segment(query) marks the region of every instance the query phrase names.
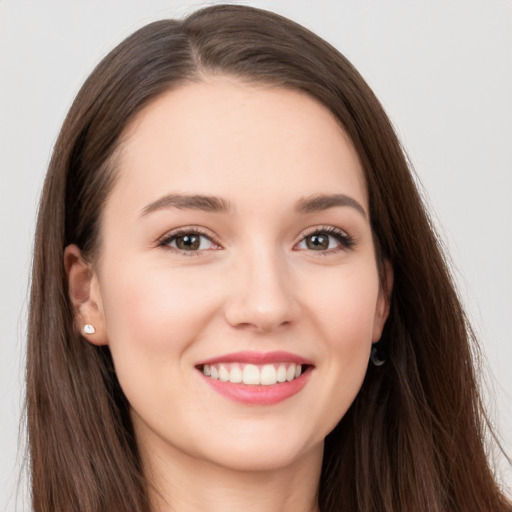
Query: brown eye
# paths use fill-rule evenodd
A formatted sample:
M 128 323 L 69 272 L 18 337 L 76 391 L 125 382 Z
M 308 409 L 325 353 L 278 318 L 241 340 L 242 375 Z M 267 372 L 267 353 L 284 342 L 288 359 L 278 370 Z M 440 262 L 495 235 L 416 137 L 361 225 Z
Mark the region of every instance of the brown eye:
M 296 250 L 306 250 L 329 254 L 337 252 L 339 250 L 348 250 L 354 246 L 354 241 L 346 232 L 334 227 L 325 227 L 317 230 L 306 235 L 295 247 Z
M 313 234 L 305 238 L 306 247 L 311 250 L 325 250 L 329 249 L 329 235 L 323 234 Z
M 208 236 L 198 232 L 190 231 L 183 231 L 172 234 L 160 242 L 160 245 L 179 251 L 193 253 L 197 251 L 201 251 L 220 248 L 219 246 L 212 241 Z
M 181 250 L 199 250 L 201 242 L 201 236 L 194 234 L 187 234 L 185 235 L 180 235 L 175 238 L 176 243 L 176 247 Z

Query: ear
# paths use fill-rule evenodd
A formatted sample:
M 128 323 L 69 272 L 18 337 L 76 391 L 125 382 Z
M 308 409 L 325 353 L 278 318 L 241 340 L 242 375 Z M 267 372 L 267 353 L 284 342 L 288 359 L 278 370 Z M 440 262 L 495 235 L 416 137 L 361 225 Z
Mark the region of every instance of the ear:
M 394 280 L 393 269 L 389 261 L 387 259 L 384 263 L 384 284 L 381 284 L 376 306 L 372 339 L 373 342 L 377 342 L 380 340 L 385 323 L 389 315 L 392 289 Z
M 105 324 L 100 287 L 97 275 L 92 268 L 91 264 L 86 261 L 82 256 L 80 249 L 75 245 L 70 245 L 66 247 L 64 254 L 64 261 L 65 269 L 68 281 L 68 291 L 74 310 L 75 328 L 86 340 L 95 345 L 108 345 L 106 334 Z M 91 325 L 95 328 L 93 333 L 84 331 L 85 325 Z

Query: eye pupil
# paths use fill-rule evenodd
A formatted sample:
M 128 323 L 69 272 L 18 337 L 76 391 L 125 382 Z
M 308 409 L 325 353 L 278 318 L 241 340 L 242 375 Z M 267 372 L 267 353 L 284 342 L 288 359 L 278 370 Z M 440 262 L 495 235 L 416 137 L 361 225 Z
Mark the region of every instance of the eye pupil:
M 176 238 L 176 245 L 179 249 L 186 250 L 195 250 L 199 249 L 200 243 L 200 237 L 197 235 L 183 235 Z
M 328 249 L 329 245 L 329 240 L 328 236 L 321 234 L 315 234 L 310 236 L 306 240 L 306 244 L 309 249 L 316 250 L 324 250 Z

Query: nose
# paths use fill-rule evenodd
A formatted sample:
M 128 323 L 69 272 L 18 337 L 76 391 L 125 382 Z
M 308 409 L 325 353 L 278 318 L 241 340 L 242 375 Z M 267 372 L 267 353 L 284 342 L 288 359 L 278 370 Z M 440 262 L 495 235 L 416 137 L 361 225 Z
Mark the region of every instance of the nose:
M 296 300 L 292 275 L 284 258 L 272 251 L 257 251 L 249 255 L 241 256 L 230 277 L 229 296 L 225 304 L 225 317 L 228 324 L 239 329 L 244 329 L 255 332 L 270 332 L 289 325 L 295 321 L 298 316 L 298 304 Z

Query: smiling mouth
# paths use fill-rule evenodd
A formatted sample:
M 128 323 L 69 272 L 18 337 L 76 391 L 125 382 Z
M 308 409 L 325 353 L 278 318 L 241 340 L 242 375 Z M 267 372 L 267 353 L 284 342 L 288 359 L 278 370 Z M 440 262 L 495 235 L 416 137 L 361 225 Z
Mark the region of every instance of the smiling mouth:
M 287 362 L 264 364 L 252 364 L 224 362 L 226 363 L 203 364 L 198 366 L 197 369 L 202 372 L 204 376 L 223 382 L 228 382 L 234 384 L 244 384 L 248 386 L 269 386 L 291 382 L 298 378 L 309 369 L 311 365 Z

